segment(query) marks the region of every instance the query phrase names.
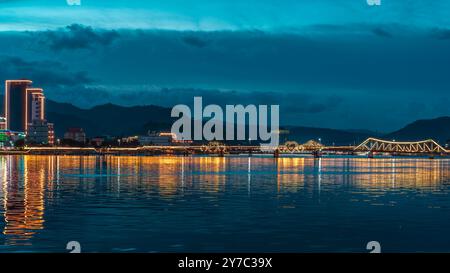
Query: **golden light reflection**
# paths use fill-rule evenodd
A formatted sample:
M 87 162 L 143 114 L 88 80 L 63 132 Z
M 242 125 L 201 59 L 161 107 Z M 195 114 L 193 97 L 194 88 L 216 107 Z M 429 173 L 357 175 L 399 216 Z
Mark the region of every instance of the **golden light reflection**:
M 199 182 L 198 180 L 200 190 L 212 192 L 217 192 L 222 189 L 225 185 L 226 178 L 227 164 L 226 166 L 227 160 L 223 157 L 202 157 L 194 159 L 195 167 L 197 168 L 197 173 L 202 174 Z
M 15 245 L 26 244 L 41 230 L 45 228 L 45 206 L 61 206 L 60 193 L 69 194 L 111 194 L 109 198 L 117 198 L 130 193 L 135 198 L 157 195 L 164 199 L 171 199 L 185 193 L 186 189 L 200 192 L 212 201 L 217 200 L 217 193 L 224 191 L 248 191 L 249 196 L 263 187 L 282 193 L 313 192 L 345 186 L 355 189 L 362 189 L 366 192 L 404 188 L 427 191 L 439 189 L 442 184 L 450 180 L 450 161 L 446 159 L 440 160 L 401 158 L 320 158 L 282 157 L 277 159 L 269 157 L 187 157 L 163 156 L 157 157 L 119 156 L 1 156 L 0 161 L 0 173 L 1 179 L 0 196 L 3 206 L 0 211 L 3 215 L 5 244 Z
M 360 158 L 324 158 L 319 159 L 307 158 L 279 158 L 277 161 L 277 181 L 278 191 L 286 191 L 295 192 L 301 189 L 309 190 L 314 187 L 305 187 L 306 181 L 312 181 L 317 184 L 317 189 L 320 193 L 320 188 L 329 185 L 344 185 L 361 188 L 367 190 L 373 190 L 399 188 L 422 189 L 435 189 L 439 187 L 443 181 L 448 181 L 450 178 L 450 161 L 446 159 L 438 160 L 432 160 L 424 158 L 412 159 L 414 158 L 380 158 L 376 159 Z
M 432 188 L 436 188 L 444 181 L 450 177 L 450 170 L 442 165 L 446 162 L 448 167 L 448 161 L 444 160 L 416 159 L 393 159 L 389 158 L 375 159 L 358 158 L 350 160 L 344 159 L 324 160 L 323 171 L 336 171 L 336 166 L 342 166 L 341 170 L 347 175 L 335 175 L 335 183 L 348 183 L 354 186 L 369 189 L 392 188 Z
M 5 227 L 4 225 L 3 233 L 6 237 L 5 245 L 15 245 L 28 244 L 28 240 L 33 237 L 37 230 L 43 229 L 44 221 L 44 188 L 46 177 L 43 169 L 41 168 L 45 162 L 37 161 L 30 157 L 24 156 L 17 157 L 13 156 L 8 156 L 2 160 L 2 167 L 6 169 L 3 173 L 3 190 L 4 194 L 3 201 Z
M 308 160 L 304 158 L 287 158 L 278 158 L 276 164 L 277 162 L 277 187 L 279 192 L 282 189 L 286 191 L 296 191 L 299 189 L 303 188 L 305 181 L 305 167 L 313 167 L 314 161 Z

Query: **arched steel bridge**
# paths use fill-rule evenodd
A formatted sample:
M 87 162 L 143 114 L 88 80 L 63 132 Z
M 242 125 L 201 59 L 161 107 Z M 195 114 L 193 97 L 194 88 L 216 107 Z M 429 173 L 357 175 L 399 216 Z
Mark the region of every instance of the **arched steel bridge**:
M 431 139 L 415 142 L 406 142 L 388 141 L 375 138 L 369 138 L 354 149 L 356 151 L 378 152 L 393 153 L 420 153 L 433 154 L 448 153 L 449 151 L 444 148 L 435 141 Z
M 285 143 L 272 150 L 263 149 L 259 146 L 244 146 L 236 145 L 232 146 L 223 144 L 218 142 L 212 142 L 207 145 L 194 146 L 155 146 L 129 147 L 96 148 L 90 147 L 86 148 L 78 147 L 26 147 L 21 150 L 11 151 L 13 150 L 0 151 L 0 154 L 87 154 L 128 154 L 132 155 L 137 154 L 148 155 L 157 154 L 220 154 L 218 155 L 229 154 L 249 153 L 253 154 L 262 153 L 287 154 L 297 154 L 308 153 L 312 154 L 323 153 L 335 153 L 352 154 L 360 152 L 376 153 L 407 154 L 450 155 L 450 152 L 444 148 L 432 139 L 414 142 L 404 142 L 390 141 L 373 138 L 369 138 L 357 146 L 326 146 L 314 141 L 309 141 L 305 144 L 301 144 L 291 141 Z

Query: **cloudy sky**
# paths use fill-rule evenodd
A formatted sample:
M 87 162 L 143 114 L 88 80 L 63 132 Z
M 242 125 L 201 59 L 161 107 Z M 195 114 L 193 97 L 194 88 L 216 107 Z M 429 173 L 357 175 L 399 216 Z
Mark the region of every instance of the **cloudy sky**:
M 423 1 L 419 0 L 382 0 L 382 6 L 368 6 L 365 0 L 235 0 L 126 0 L 81 0 L 81 6 L 69 6 L 66 0 L 0 0 L 0 80 L 16 78 L 29 78 L 46 89 L 47 96 L 53 100 L 70 102 L 81 107 L 87 107 L 108 102 L 126 105 L 152 104 L 170 106 L 179 103 L 191 103 L 194 95 L 203 95 L 205 103 L 230 104 L 280 104 L 282 124 L 287 124 L 348 129 L 352 128 L 391 131 L 417 119 L 450 115 L 450 0 Z

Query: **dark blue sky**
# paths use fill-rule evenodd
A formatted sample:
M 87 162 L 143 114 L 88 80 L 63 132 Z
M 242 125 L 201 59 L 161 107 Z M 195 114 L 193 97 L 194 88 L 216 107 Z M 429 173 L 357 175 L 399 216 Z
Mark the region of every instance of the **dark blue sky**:
M 68 6 L 65 0 L 39 1 L 0 1 L 0 79 L 29 77 L 38 85 L 45 87 L 48 97 L 60 101 L 68 101 L 83 107 L 109 102 L 126 105 L 151 104 L 171 106 L 177 103 L 190 103 L 193 95 L 202 95 L 207 103 L 280 104 L 282 123 L 335 128 L 363 128 L 386 131 L 394 130 L 416 119 L 450 115 L 449 103 L 450 79 L 450 1 L 382 0 L 382 5 L 377 7 L 368 6 L 365 0 L 320 1 L 276 0 L 244 0 L 240 1 L 198 0 L 130 1 L 82 0 L 82 6 Z

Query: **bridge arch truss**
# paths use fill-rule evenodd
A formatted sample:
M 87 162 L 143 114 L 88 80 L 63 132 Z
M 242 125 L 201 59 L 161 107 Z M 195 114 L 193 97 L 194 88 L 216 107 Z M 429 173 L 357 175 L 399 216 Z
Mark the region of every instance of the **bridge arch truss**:
M 379 152 L 400 153 L 447 153 L 448 151 L 432 139 L 422 141 L 414 142 L 403 142 L 391 141 L 383 140 L 375 138 L 370 138 L 365 141 L 355 148 L 355 151 Z

